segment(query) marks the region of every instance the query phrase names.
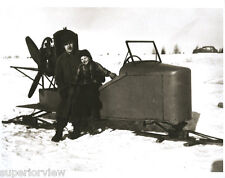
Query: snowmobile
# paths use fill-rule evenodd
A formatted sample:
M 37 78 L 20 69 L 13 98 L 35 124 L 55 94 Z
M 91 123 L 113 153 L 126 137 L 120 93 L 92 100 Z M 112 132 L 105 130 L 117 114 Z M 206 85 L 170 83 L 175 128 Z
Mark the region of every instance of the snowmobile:
M 201 144 L 223 144 L 223 140 L 219 138 L 213 137 L 198 133 L 194 131 L 196 126 L 197 122 L 189 122 L 193 119 L 191 95 L 191 71 L 189 68 L 171 65 L 162 63 L 158 50 L 154 41 L 127 41 L 125 43 L 128 50 L 125 59 L 117 77 L 114 79 L 104 84 L 100 88 L 100 99 L 103 106 L 100 111 L 100 118 L 95 124 L 96 128 L 101 128 L 124 129 L 133 131 L 138 135 L 149 136 L 157 138 L 157 142 L 161 142 L 164 140 L 183 140 L 187 142 L 186 146 Z M 25 39 L 31 57 L 37 65 L 37 68 L 22 67 L 10 66 L 33 81 L 28 94 L 29 99 L 33 95 L 38 85 L 43 86 L 39 90 L 39 102 L 35 104 L 21 105 L 17 107 L 20 107 L 38 110 L 29 115 L 23 115 L 3 122 L 4 124 L 13 122 L 15 123 L 26 124 L 36 128 L 44 127 L 47 128 L 54 128 L 54 124 L 42 118 L 46 115 L 50 118 L 55 113 L 57 106 L 60 101 L 60 96 L 58 95 L 54 72 L 56 60 L 62 53 L 64 49 L 62 41 L 65 35 L 70 36 L 74 44 L 75 50 L 79 50 L 78 41 L 78 35 L 72 31 L 65 28 L 53 34 L 53 38 L 47 37 L 43 40 L 40 50 L 28 35 Z M 21 70 L 29 70 L 36 71 L 38 75 L 33 79 Z M 191 134 L 202 138 L 190 137 Z M 48 87 L 45 86 L 48 81 Z

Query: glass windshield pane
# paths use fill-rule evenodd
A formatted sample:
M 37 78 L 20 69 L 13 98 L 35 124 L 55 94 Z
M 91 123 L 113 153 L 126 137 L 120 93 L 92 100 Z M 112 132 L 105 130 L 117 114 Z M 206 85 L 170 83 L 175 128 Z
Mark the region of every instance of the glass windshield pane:
M 145 61 L 146 60 L 156 60 L 157 58 L 157 56 L 155 48 L 153 44 L 153 42 L 129 42 L 128 44 L 130 48 L 131 52 L 133 56 L 137 56 L 141 58 L 141 60 Z M 138 59 L 133 59 L 136 60 Z

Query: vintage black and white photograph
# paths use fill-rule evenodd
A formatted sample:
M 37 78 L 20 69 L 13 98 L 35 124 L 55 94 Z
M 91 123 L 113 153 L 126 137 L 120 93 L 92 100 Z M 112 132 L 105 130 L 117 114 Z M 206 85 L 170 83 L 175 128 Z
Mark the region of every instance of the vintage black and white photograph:
M 152 0 L 142 4 L 129 2 L 122 4 L 117 3 L 110 5 L 97 3 L 83 4 L 51 2 L 47 3 L 28 2 L 11 4 L 11 2 L 4 4 L 0 7 L 1 32 L 0 36 L 0 122 L 1 151 L 0 177 L 58 177 L 99 178 L 164 177 L 223 177 L 223 149 L 224 127 L 223 92 L 223 26 L 224 2 L 218 1 L 218 5 L 210 1 L 189 4 L 173 0 L 166 6 L 162 0 L 155 5 L 150 5 Z

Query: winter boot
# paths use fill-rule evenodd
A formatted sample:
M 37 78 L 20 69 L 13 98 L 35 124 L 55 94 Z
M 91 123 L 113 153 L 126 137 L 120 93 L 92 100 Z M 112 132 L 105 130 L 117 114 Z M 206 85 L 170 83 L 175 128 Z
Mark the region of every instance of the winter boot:
M 76 139 L 81 136 L 81 126 L 77 124 L 73 124 L 73 131 L 69 133 L 69 134 L 68 138 L 74 140 L 72 139 Z
M 62 131 L 60 130 L 61 131 L 56 131 L 55 135 L 52 137 L 51 141 L 55 142 L 59 142 L 62 138 Z
M 78 130 L 72 130 L 74 131 L 70 133 L 68 137 L 68 138 L 73 140 L 78 138 L 82 135 L 81 134 Z

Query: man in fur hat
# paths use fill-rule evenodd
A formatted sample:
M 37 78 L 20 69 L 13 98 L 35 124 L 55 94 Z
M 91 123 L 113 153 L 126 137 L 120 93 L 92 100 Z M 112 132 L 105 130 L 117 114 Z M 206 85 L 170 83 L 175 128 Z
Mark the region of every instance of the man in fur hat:
M 56 63 L 55 76 L 56 84 L 58 85 L 58 89 L 61 100 L 58 106 L 58 108 L 56 112 L 56 122 L 57 120 L 56 128 L 56 132 L 54 136 L 52 137 L 52 141 L 57 142 L 59 142 L 62 138 L 63 131 L 64 127 L 68 124 L 69 118 L 71 114 L 72 100 L 74 88 L 73 84 L 74 84 L 75 79 L 76 75 L 76 71 L 80 63 L 81 63 L 78 57 L 78 49 L 75 49 L 73 42 L 70 36 L 65 36 L 64 40 L 63 42 L 65 51 L 59 56 Z

